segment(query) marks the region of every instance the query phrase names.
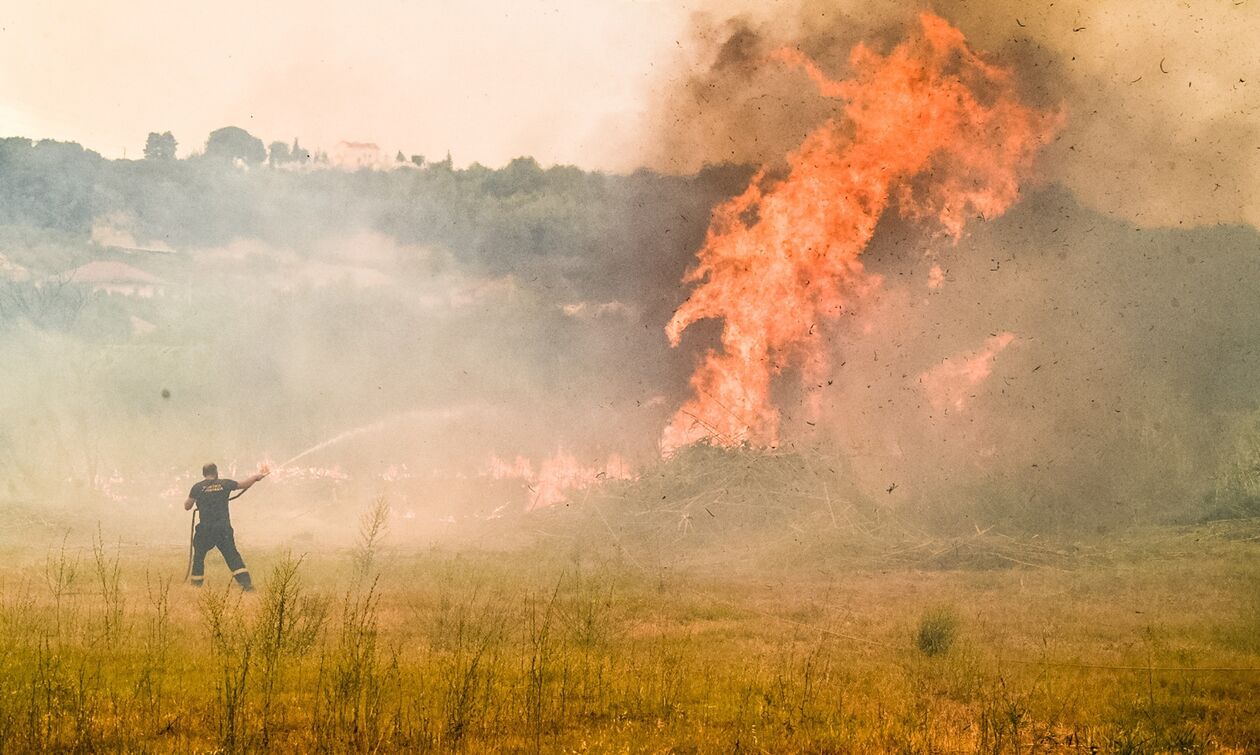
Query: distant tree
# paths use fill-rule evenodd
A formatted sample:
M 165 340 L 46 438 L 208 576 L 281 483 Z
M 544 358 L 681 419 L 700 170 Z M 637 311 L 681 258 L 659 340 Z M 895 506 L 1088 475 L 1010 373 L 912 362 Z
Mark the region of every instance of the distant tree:
M 545 187 L 546 175 L 535 159 L 531 157 L 520 157 L 513 160 L 505 167 L 493 173 L 486 185 L 486 191 L 495 196 L 506 196 L 518 193 L 528 193 L 540 191 Z
M 0 140 L 0 226 L 17 224 L 76 232 L 85 232 L 91 229 L 92 219 L 99 209 L 93 203 L 100 198 L 96 190 L 98 173 L 104 162 L 98 153 L 83 149 L 78 143 L 43 140 L 35 143 L 28 139 L 9 138 Z
M 424 166 L 425 162 L 425 156 L 417 154 L 410 155 L 410 162 L 415 165 L 420 167 Z
M 267 158 L 267 151 L 262 141 L 239 127 L 230 126 L 216 130 L 209 135 L 205 149 L 205 156 L 230 162 L 239 159 L 247 164 L 254 165 L 260 164 Z
M 295 137 L 290 153 L 293 160 L 303 164 L 311 161 L 312 157 L 311 153 L 300 145 L 298 139 Z
M 143 152 L 145 159 L 152 160 L 174 160 L 176 155 L 177 142 L 170 131 L 162 133 L 149 132 Z
M 268 163 L 273 167 L 294 161 L 293 155 L 287 143 L 280 141 L 276 141 L 271 143 L 268 150 Z
M 402 163 L 406 162 L 406 158 L 401 150 L 396 153 L 396 163 Z

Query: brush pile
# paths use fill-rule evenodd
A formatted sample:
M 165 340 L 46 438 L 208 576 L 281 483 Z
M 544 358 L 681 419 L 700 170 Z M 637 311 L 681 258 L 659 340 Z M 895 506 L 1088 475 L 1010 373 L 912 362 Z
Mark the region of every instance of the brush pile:
M 584 491 L 564 506 L 537 513 L 544 532 L 571 532 L 578 551 L 610 549 L 644 570 L 673 566 L 721 567 L 811 563 L 821 568 L 890 567 L 933 569 L 996 569 L 1060 565 L 1073 557 L 1072 548 L 1060 548 L 1033 537 L 1017 537 L 978 527 L 964 533 L 940 531 L 914 512 L 864 495 L 855 485 L 844 458 L 816 452 L 791 452 L 724 447 L 702 443 L 687 446 L 632 481 L 615 481 Z
M 567 511 L 562 507 L 549 515 L 566 520 L 575 516 L 583 542 L 609 544 L 641 564 L 680 563 L 715 563 L 756 558 L 789 544 L 813 540 L 820 531 L 868 536 L 879 527 L 880 514 L 874 507 L 863 502 L 846 475 L 842 460 L 815 454 L 721 447 L 701 442 L 685 447 L 631 481 L 609 482 L 584 494 Z

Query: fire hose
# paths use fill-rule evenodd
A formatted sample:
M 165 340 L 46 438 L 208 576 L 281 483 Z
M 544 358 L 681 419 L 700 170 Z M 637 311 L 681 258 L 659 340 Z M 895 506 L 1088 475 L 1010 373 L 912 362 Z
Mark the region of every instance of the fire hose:
M 186 573 L 183 581 L 188 582 L 191 576 L 191 571 L 193 562 L 194 552 L 195 529 L 198 521 L 198 508 L 194 504 L 190 521 L 190 531 L 187 566 Z M 246 490 L 240 490 L 229 496 L 228 500 L 232 501 L 244 494 Z

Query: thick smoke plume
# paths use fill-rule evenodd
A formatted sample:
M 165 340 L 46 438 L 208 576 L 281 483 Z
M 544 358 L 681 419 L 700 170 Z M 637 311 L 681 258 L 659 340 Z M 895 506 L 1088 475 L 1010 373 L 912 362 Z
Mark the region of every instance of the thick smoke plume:
M 1260 85 L 1260 49 L 1253 41 L 1260 24 L 1260 7 L 1254 3 L 1174 5 L 1128 0 L 1076 0 L 1031 4 L 1014 0 L 936 0 L 928 5 L 962 31 L 975 49 L 984 50 L 1014 70 L 1024 100 L 1043 106 L 1069 102 L 1071 118 L 1042 163 L 1048 180 L 1065 185 L 1088 206 L 1148 227 L 1227 222 L 1260 223 L 1260 158 L 1256 87 Z M 828 103 L 797 85 L 796 78 L 768 60 L 768 54 L 783 45 L 798 48 L 831 74 L 845 76 L 848 51 L 861 40 L 887 50 L 912 29 L 920 6 L 905 3 L 816 0 L 758 3 L 725 0 L 699 4 L 681 65 L 670 70 L 649 120 L 654 126 L 648 158 L 653 167 L 687 172 L 714 161 L 767 164 L 782 160 L 828 113 Z
M 843 456 L 847 473 L 871 499 L 937 515 L 950 526 L 1013 517 L 1051 527 L 1101 526 L 1211 508 L 1220 496 L 1220 474 L 1256 408 L 1256 322 L 1236 314 L 1255 295 L 1259 245 L 1251 225 L 1215 225 L 1255 220 L 1255 146 L 1244 89 L 1253 83 L 1255 56 L 1238 31 L 1253 10 L 1216 7 L 1183 19 L 1194 35 L 1139 21 L 1161 12 L 1124 0 L 1095 4 L 935 3 L 933 9 L 963 33 L 991 70 L 1006 70 L 1006 91 L 1058 130 L 1039 146 L 1036 171 L 1015 171 L 1023 198 L 998 212 L 958 214 L 954 233 L 936 217 L 925 229 L 918 190 L 946 174 L 935 164 L 880 208 L 857 263 L 837 273 L 845 317 L 831 319 L 807 301 L 804 348 L 788 337 L 765 349 L 764 371 L 748 382 L 761 415 L 742 406 L 743 386 L 723 395 L 714 360 L 737 365 L 745 358 L 731 345 L 756 329 L 746 317 L 737 332 L 683 326 L 705 317 L 724 317 L 714 281 L 742 281 L 726 308 L 738 321 L 740 302 L 774 299 L 776 316 L 799 304 L 782 288 L 739 277 L 737 255 L 722 269 L 712 251 L 715 238 L 759 235 L 774 250 L 764 207 L 752 207 L 797 175 L 802 144 L 838 114 L 829 79 L 853 81 L 863 61 L 849 56 L 856 45 L 890 56 L 920 23 L 906 7 L 827 0 L 742 8 L 726 4 L 695 16 L 691 56 L 670 73 L 653 116 L 658 125 L 651 164 L 681 171 L 720 161 L 763 167 L 763 176 L 746 189 L 744 216 L 733 202 L 718 215 L 691 281 L 702 284 L 669 329 L 683 353 L 711 353 L 696 374 L 696 390 L 665 433 L 667 447 L 705 434 L 727 441 L 773 442 L 786 449 L 823 449 Z M 783 48 L 810 62 L 818 86 L 804 86 L 800 67 L 784 65 Z M 995 88 L 986 83 L 979 100 L 989 105 Z
M 183 537 L 183 498 L 202 463 L 215 459 L 229 475 L 306 454 L 241 507 L 242 526 L 284 538 L 345 531 L 346 513 L 384 494 L 415 540 L 444 536 L 453 521 L 478 521 L 593 494 L 601 479 L 652 472 L 665 426 L 684 441 L 702 432 L 673 410 L 684 405 L 731 440 L 765 441 L 827 459 L 828 472 L 857 486 L 843 495 L 935 516 L 951 527 L 1011 518 L 1034 526 L 1102 526 L 1213 511 L 1221 486 L 1253 491 L 1260 388 L 1260 238 L 1251 224 L 1211 225 L 1254 217 L 1255 144 L 1244 105 L 1256 46 L 1239 47 L 1254 9 L 1214 6 L 1192 24 L 1183 8 L 1149 11 L 1123 1 L 1028 8 L 1014 3 L 939 3 L 933 9 L 966 36 L 974 55 L 946 40 L 936 74 L 990 116 L 957 120 L 966 138 L 939 150 L 935 132 L 906 128 L 907 141 L 868 185 L 853 181 L 842 167 L 881 139 L 882 117 L 905 119 L 916 103 L 854 99 L 899 54 L 933 54 L 917 16 L 901 7 L 815 1 L 698 19 L 689 65 L 669 68 L 653 117 L 652 154 L 626 152 L 624 175 L 518 159 L 496 168 L 411 157 L 386 169 L 343 170 L 319 161 L 293 161 L 288 135 L 265 163 L 199 153 L 195 134 L 178 133 L 183 160 L 159 150 L 141 160 L 108 160 L 75 144 L 0 138 L 0 359 L 15 368 L 0 372 L 0 501 L 16 509 L 9 531 L 23 533 L 27 522 L 144 522 L 173 542 Z M 752 375 L 704 411 L 689 379 L 709 351 Z M 765 249 L 780 250 L 764 286 L 739 266 Z M 1163 13 L 1202 34 L 1124 21 L 1122 11 L 1139 20 Z M 853 221 L 841 244 L 816 229 L 840 217 Z M 889 81 L 889 91 L 928 86 L 927 80 Z M 770 320 L 739 311 L 772 303 Z M 679 284 L 702 254 L 694 285 Z M 792 216 L 789 198 L 810 198 Z M 757 412 L 735 406 L 753 395 Z M 870 56 L 849 57 L 859 40 Z

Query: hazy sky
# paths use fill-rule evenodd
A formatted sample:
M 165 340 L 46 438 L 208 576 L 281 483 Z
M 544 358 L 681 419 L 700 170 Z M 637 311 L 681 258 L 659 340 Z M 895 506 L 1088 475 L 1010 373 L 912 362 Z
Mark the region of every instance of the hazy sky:
M 9 1 L 0 10 L 0 134 L 75 140 L 110 157 L 138 156 L 149 131 L 173 131 L 182 156 L 204 144 L 207 132 L 225 125 L 240 125 L 265 140 L 302 138 L 304 145 L 330 148 L 341 140 L 376 142 L 391 155 L 397 150 L 440 158 L 449 147 L 459 165 L 476 160 L 494 166 L 520 154 L 533 154 L 543 161 L 588 164 L 625 149 L 641 119 L 649 89 L 685 29 L 689 15 L 684 3 L 643 0 L 483 0 L 475 2 L 383 0 L 313 3 L 288 0 L 173 3 L 168 0 L 121 0 L 104 4 L 79 0 Z
M 746 131 L 743 118 L 722 125 L 724 108 L 707 108 L 698 115 L 661 107 L 694 72 L 712 65 L 714 49 L 696 32 L 740 13 L 786 43 L 819 35 L 848 39 L 854 18 L 911 20 L 918 5 L 899 0 L 394 0 L 313 3 L 288 0 L 173 3 L 166 0 L 6 0 L 0 4 L 0 134 L 75 140 L 110 157 L 139 156 L 148 131 L 173 131 L 183 156 L 202 147 L 211 129 L 239 125 L 267 141 L 301 138 L 305 146 L 332 151 L 341 140 L 377 143 L 387 157 L 399 150 L 440 160 L 449 148 L 458 166 L 475 161 L 494 167 L 523 154 L 551 163 L 627 171 L 639 166 L 689 170 L 715 155 L 672 149 L 653 155 L 663 133 L 691 130 L 720 147 L 717 159 L 756 160 L 758 155 L 730 154 L 725 130 Z M 1260 226 L 1260 6 L 1260 0 L 1153 2 L 1143 0 L 924 0 L 959 26 L 980 50 L 1030 51 L 1050 62 L 1068 114 L 1068 128 L 1042 161 L 1045 177 L 1068 186 L 1090 205 L 1149 226 L 1244 221 Z M 811 87 L 801 78 L 790 85 L 806 92 Z M 796 145 L 773 144 L 779 153 Z

